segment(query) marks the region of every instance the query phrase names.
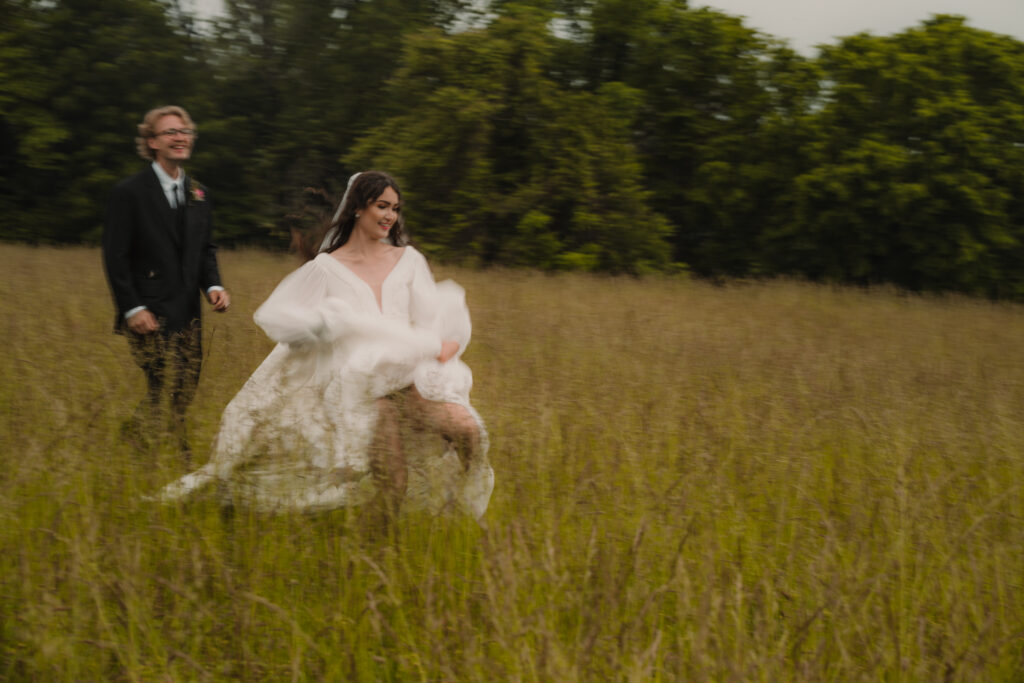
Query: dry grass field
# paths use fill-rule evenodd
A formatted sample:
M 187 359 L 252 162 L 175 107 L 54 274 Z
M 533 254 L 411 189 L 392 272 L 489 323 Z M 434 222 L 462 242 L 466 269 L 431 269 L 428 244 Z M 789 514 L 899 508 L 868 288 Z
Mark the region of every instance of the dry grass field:
M 1024 307 L 976 301 L 786 283 L 733 283 L 719 288 L 680 277 L 636 279 L 436 268 L 465 285 L 476 331 L 465 359 L 475 371 L 474 403 L 489 425 L 497 483 L 484 528 L 463 518 L 405 516 L 394 536 L 376 536 L 355 511 L 273 517 L 240 510 L 228 517 L 211 501 L 164 507 L 143 499 L 184 470 L 168 445 L 141 454 L 121 439 L 118 428 L 142 394 L 142 375 L 130 362 L 124 339 L 109 333 L 113 313 L 96 249 L 0 248 L 0 595 L 0 679 L 90 681 L 381 681 L 1022 680 L 1024 665 Z M 235 299 L 230 314 L 206 317 L 207 361 L 190 422 L 200 465 L 222 410 L 271 347 L 250 314 L 297 261 L 286 255 L 237 250 L 221 254 L 222 271 Z

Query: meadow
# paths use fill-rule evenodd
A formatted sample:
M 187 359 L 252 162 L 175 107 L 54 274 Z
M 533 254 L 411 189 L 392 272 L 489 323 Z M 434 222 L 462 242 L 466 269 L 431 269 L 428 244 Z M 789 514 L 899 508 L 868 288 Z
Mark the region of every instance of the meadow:
M 735 282 L 717 286 L 680 276 L 637 279 L 501 270 L 434 269 L 466 287 L 475 337 L 465 356 L 475 375 L 473 402 L 488 424 L 497 486 L 482 526 L 464 518 L 409 515 L 386 537 L 366 525 L 358 509 L 271 517 L 240 509 L 226 515 L 212 500 L 164 507 L 143 498 L 185 471 L 168 443 L 142 453 L 121 437 L 120 425 L 143 394 L 142 374 L 132 365 L 124 339 L 111 334 L 112 307 L 96 249 L 0 245 L 0 635 L 0 679 L 90 681 L 382 681 L 1021 680 L 1024 669 L 1024 307 L 983 301 L 785 282 Z M 234 299 L 230 314 L 206 317 L 204 374 L 190 416 L 197 464 L 203 464 L 223 407 L 272 347 L 250 316 L 283 275 L 297 265 L 295 256 L 240 249 L 221 253 L 221 268 Z

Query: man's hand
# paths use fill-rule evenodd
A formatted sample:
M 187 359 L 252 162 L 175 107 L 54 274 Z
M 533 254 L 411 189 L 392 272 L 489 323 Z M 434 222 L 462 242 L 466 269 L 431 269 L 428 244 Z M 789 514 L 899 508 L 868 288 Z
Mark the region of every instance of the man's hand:
M 230 307 L 230 296 L 226 290 L 215 290 L 208 293 L 208 299 L 212 306 L 214 311 L 219 312 L 224 312 Z
M 127 321 L 128 328 L 133 332 L 140 335 L 145 335 L 153 333 L 159 329 L 159 325 L 154 315 L 148 310 L 144 309 L 131 316 Z
M 451 359 L 458 351 L 460 347 L 459 342 L 452 340 L 443 340 L 442 343 L 441 353 L 437 356 L 437 360 L 442 363 L 444 363 Z

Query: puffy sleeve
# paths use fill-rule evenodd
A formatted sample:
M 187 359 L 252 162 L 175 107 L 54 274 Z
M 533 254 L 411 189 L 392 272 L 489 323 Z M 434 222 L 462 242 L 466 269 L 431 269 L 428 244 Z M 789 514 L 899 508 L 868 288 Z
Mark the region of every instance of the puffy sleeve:
M 454 358 L 442 364 L 432 357 L 417 365 L 413 380 L 421 395 L 429 400 L 451 402 L 469 406 L 469 395 L 472 385 L 472 374 L 469 368 L 461 359 L 469 343 L 471 335 L 471 322 L 463 288 L 451 280 L 435 283 L 425 259 L 417 253 L 416 271 L 413 279 L 410 302 L 410 318 L 414 328 L 422 330 L 439 340 L 455 340 L 460 346 Z
M 417 251 L 415 269 L 411 285 L 410 310 L 411 323 L 415 329 L 428 331 L 440 339 L 457 341 L 460 347 L 455 357 L 460 357 L 469 343 L 471 334 L 471 325 L 463 288 L 449 279 L 436 284 L 425 258 Z
M 333 327 L 332 323 L 351 306 L 339 297 L 328 297 L 328 274 L 314 259 L 286 276 L 269 297 L 255 312 L 254 320 L 274 342 L 297 345 L 322 341 L 330 336 Z
M 337 278 L 321 261 L 332 257 L 322 255 L 305 264 L 287 276 L 255 312 L 253 320 L 273 341 L 303 350 L 318 348 L 335 356 L 334 365 L 344 365 L 349 371 L 372 375 L 379 373 L 386 378 L 407 378 L 417 363 L 440 354 L 440 340 L 431 324 L 433 315 L 427 307 L 435 305 L 428 290 L 421 302 L 419 326 L 359 310 L 357 304 L 342 294 L 346 289 L 331 285 Z M 433 288 L 430 272 L 426 269 L 427 287 Z
M 426 331 L 436 332 L 435 323 L 438 313 L 437 288 L 426 260 L 420 252 L 413 250 L 412 255 L 414 259 L 412 268 L 413 274 L 409 285 L 410 289 L 410 305 L 409 312 L 411 325 L 416 329 Z

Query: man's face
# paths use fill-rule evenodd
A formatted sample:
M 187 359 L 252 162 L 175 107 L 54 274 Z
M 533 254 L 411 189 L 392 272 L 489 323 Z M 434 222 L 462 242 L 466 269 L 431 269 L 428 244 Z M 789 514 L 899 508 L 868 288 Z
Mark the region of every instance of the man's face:
M 170 114 L 162 117 L 158 120 L 154 128 L 155 136 L 148 138 L 148 145 L 155 153 L 156 161 L 165 166 L 174 166 L 179 165 L 190 158 L 194 138 L 194 134 L 179 116 Z

